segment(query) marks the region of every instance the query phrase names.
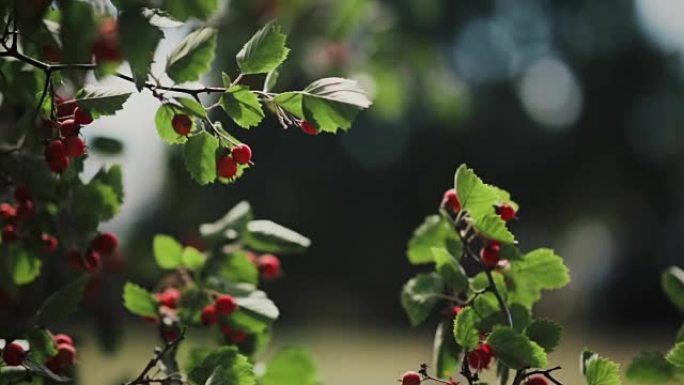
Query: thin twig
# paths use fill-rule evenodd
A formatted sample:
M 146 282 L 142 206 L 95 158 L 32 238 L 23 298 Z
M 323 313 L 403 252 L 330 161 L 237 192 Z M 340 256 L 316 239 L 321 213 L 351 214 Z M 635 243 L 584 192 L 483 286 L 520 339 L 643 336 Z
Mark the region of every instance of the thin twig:
M 184 338 L 186 329 L 183 329 L 175 340 L 166 343 L 162 349 L 155 353 L 155 354 L 150 360 L 137 377 L 133 380 L 124 384 L 125 385 L 140 385 L 149 384 L 153 382 L 159 382 L 161 381 L 148 378 L 148 374 L 151 370 L 157 366 L 157 365 L 167 353 L 175 349 Z

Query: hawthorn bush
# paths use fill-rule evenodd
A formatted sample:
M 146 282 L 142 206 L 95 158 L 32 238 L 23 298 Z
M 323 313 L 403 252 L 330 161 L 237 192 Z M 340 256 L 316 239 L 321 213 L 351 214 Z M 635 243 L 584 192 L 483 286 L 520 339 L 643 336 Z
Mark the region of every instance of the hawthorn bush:
M 217 30 L 209 19 L 218 6 L 217 0 L 115 0 L 110 3 L 98 1 L 4 1 L 0 1 L 0 85 L 5 123 L 0 134 L 1 231 L 0 330 L 0 384 L 72 382 L 79 353 L 71 337 L 54 329 L 78 308 L 89 286 L 101 284 L 103 274 L 117 271 L 121 261 L 117 250 L 119 241 L 115 234 L 98 230 L 101 223 L 115 217 L 124 199 L 121 166 L 105 167 L 88 180 L 81 176 L 91 143 L 86 138 L 95 119 L 118 113 L 131 94 L 127 89 L 103 88 L 97 80 L 113 77 L 153 96 L 161 102 L 154 119 L 159 138 L 182 150 L 185 168 L 198 184 L 236 182 L 252 166 L 253 148 L 237 139 L 230 131 L 255 128 L 271 112 L 284 129 L 298 126 L 304 134 L 334 133 L 349 129 L 356 113 L 372 104 L 364 91 L 352 79 L 324 78 L 312 82 L 304 90 L 276 92 L 279 68 L 287 57 L 286 36 L 275 22 L 267 23 L 246 42 L 235 58 L 239 72 L 233 77 L 222 71 L 221 85 L 205 85 L 199 81 L 211 68 L 217 44 Z M 168 273 L 151 292 L 131 281 L 123 287 L 122 305 L 158 330 L 162 345 L 137 376 L 126 384 L 252 384 L 257 382 L 274 385 L 297 382 L 313 385 L 317 382 L 310 356 L 302 349 L 290 348 L 277 353 L 258 380 L 253 370 L 253 355 L 267 344 L 272 322 L 279 316 L 277 307 L 258 286 L 260 281 L 277 279 L 281 272 L 280 255 L 299 252 L 309 247 L 309 239 L 272 221 L 254 219 L 249 203 L 241 202 L 217 222 L 200 226 L 207 250 L 183 245 L 168 235 L 158 235 L 152 240 L 155 260 Z M 163 74 L 150 71 L 155 52 L 165 29 L 181 27 L 190 18 L 194 27 L 167 56 Z M 217 345 L 193 350 L 180 366 L 176 349 L 195 327 L 215 330 Z M 214 109 L 222 109 L 234 124 L 227 128 L 212 118 Z M 43 289 L 55 282 L 67 282 L 52 293 Z M 121 146 L 111 141 L 103 144 L 112 152 Z M 118 72 L 123 63 L 128 65 L 131 74 Z
M 561 343 L 562 327 L 554 321 L 534 316 L 533 308 L 545 290 L 560 289 L 570 282 L 569 272 L 562 259 L 549 248 L 522 251 L 509 227 L 519 209 L 506 190 L 485 183 L 467 166 L 461 165 L 455 173 L 454 188 L 446 191 L 439 207 L 439 213 L 427 217 L 415 231 L 408 244 L 407 255 L 409 262 L 415 265 L 434 265 L 433 271 L 419 274 L 406 283 L 401 294 L 401 302 L 412 325 L 420 325 L 436 310 L 442 316 L 434 337 L 432 372 L 425 363 L 416 371 L 408 371 L 401 377 L 402 385 L 417 385 L 426 380 L 455 385 L 463 378 L 468 385 L 483 384 L 481 374 L 491 371 L 501 385 L 534 385 L 561 384 L 553 374 L 562 368 L 549 364 L 548 354 Z M 636 357 L 627 368 L 626 375 L 632 381 L 645 384 L 664 384 L 684 381 L 684 323 L 677 334 L 674 347 L 666 354 L 651 352 Z M 621 383 L 620 365 L 585 348 L 580 355 L 580 369 L 589 385 L 616 385 Z M 672 266 L 662 274 L 662 288 L 678 310 L 684 313 L 684 270 Z

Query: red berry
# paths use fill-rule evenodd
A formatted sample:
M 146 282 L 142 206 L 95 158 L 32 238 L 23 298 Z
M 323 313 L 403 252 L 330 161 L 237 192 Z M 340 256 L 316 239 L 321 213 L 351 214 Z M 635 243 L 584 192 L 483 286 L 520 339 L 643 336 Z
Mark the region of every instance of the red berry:
M 451 309 L 451 314 L 454 319 L 462 310 L 462 307 L 457 305 L 458 306 L 453 306 Z
M 57 345 L 66 344 L 74 346 L 73 340 L 69 335 L 65 334 L 57 334 L 53 336 L 53 340 Z
M 45 362 L 45 366 L 51 371 L 54 373 L 60 373 L 62 369 L 57 360 L 56 357 L 51 357 Z
M 115 251 L 118 246 L 118 239 L 114 233 L 108 232 L 98 234 L 91 242 L 91 247 L 98 252 L 105 255 L 110 254 Z
M 80 127 L 76 122 L 74 119 L 67 119 L 61 122 L 59 127 L 60 133 L 63 137 L 68 137 L 78 135 Z
M 85 152 L 85 143 L 81 137 L 77 136 L 71 136 L 64 139 L 63 142 L 65 148 L 65 152 L 66 156 L 71 157 L 77 157 L 82 156 Z
M 160 304 L 168 307 L 174 309 L 176 308 L 181 297 L 181 293 L 178 289 L 174 288 L 167 288 L 161 293 L 157 294 L 157 298 Z
M 281 266 L 280 261 L 278 257 L 272 254 L 264 254 L 258 258 L 257 262 L 257 266 L 259 271 L 264 279 L 269 280 L 277 278 L 281 273 Z
M 85 257 L 85 266 L 88 272 L 92 273 L 98 270 L 101 264 L 101 255 L 96 250 L 91 249 L 86 252 Z
M 15 226 L 11 225 L 7 224 L 9 225 L 5 225 L 2 229 L 1 237 L 3 242 L 6 243 L 11 243 L 17 240 L 18 236 Z
M 449 189 L 444 193 L 442 203 L 446 209 L 453 213 L 460 211 L 461 205 L 456 193 L 455 189 Z
M 92 52 L 97 62 L 117 62 L 122 60 L 122 57 L 119 45 L 118 26 L 117 20 L 113 18 L 105 18 L 100 24 L 98 30 L 98 36 L 92 47 Z
M 4 362 L 9 366 L 17 366 L 21 364 L 24 360 L 26 356 L 25 350 L 22 346 L 17 343 L 8 343 L 3 350 L 2 355 Z
M 175 328 L 166 328 L 161 331 L 162 338 L 165 342 L 169 343 L 174 341 L 179 338 L 180 334 L 179 330 Z
M 205 325 L 207 326 L 215 324 L 218 320 L 218 317 L 214 305 L 207 305 L 202 309 L 201 316 L 201 322 Z
M 33 203 L 30 199 L 26 201 L 22 202 L 17 206 L 17 215 L 19 218 L 26 219 L 30 218 L 33 214 L 34 212 L 34 208 Z
M 60 158 L 55 158 L 48 161 L 48 165 L 51 171 L 55 172 L 56 173 L 62 173 L 68 166 L 70 162 L 68 157 L 65 156 Z
M 55 98 L 55 103 L 57 106 L 57 116 L 60 118 L 73 115 L 74 111 L 77 106 L 74 100 L 67 100 L 61 97 L 57 96 Z
M 79 271 L 83 270 L 84 266 L 82 257 L 80 252 L 76 251 L 77 250 L 73 250 L 68 253 L 67 258 L 69 266 L 74 270 Z
M 182 136 L 187 136 L 190 132 L 192 128 L 192 122 L 188 115 L 182 114 L 176 114 L 172 120 L 172 124 L 174 131 L 178 134 Z
M 496 267 L 499 261 L 499 255 L 501 248 L 500 244 L 495 241 L 490 241 L 481 251 L 480 256 L 483 263 L 486 267 L 491 268 Z
M 318 135 L 319 131 L 317 127 L 311 123 L 307 121 L 301 121 L 300 126 L 302 132 L 308 135 Z
M 251 149 L 248 145 L 243 143 L 238 145 L 232 149 L 232 155 L 235 161 L 239 164 L 247 164 L 251 161 L 252 153 Z
M 226 156 L 219 159 L 217 163 L 218 175 L 223 178 L 229 179 L 233 177 L 237 174 L 237 164 L 234 159 L 230 156 Z
M 13 206 L 7 203 L 1 203 L 0 206 L 0 217 L 1 217 L 5 220 L 9 221 L 13 221 L 17 215 L 16 210 Z
M 75 347 L 71 344 L 65 343 L 61 343 L 63 344 L 58 344 L 57 348 L 58 352 L 56 356 L 56 360 L 61 367 L 66 367 L 70 366 L 74 362 L 76 355 L 76 351 Z
M 508 221 L 512 219 L 516 216 L 516 212 L 514 208 L 510 205 L 506 203 L 504 203 L 496 207 L 496 211 L 499 215 L 503 221 Z
M 56 251 L 58 246 L 58 242 L 57 238 L 53 236 L 46 233 L 41 234 L 41 238 L 43 245 L 43 251 L 46 253 L 52 253 Z
M 244 342 L 247 339 L 248 335 L 245 331 L 241 330 L 236 330 L 238 331 L 234 331 L 230 334 L 230 338 L 233 344 L 240 344 Z
M 89 124 L 93 122 L 93 118 L 92 117 L 87 111 L 83 110 L 79 107 L 77 107 L 74 111 L 74 118 L 75 122 L 79 125 L 85 125 Z
M 525 383 L 525 385 L 548 385 L 548 384 L 547 380 L 543 377 L 539 376 L 535 376 L 535 377 L 528 378 Z
M 234 331 L 230 325 L 221 325 L 220 328 L 221 333 L 226 336 L 230 336 Z
M 23 202 L 30 201 L 32 198 L 30 193 L 28 189 L 25 185 L 17 185 L 14 191 L 14 197 L 17 202 Z
M 45 152 L 45 156 L 48 161 L 52 159 L 61 158 L 66 156 L 65 147 L 62 141 L 57 139 L 51 141 L 46 145 Z
M 401 380 L 403 385 L 420 385 L 422 379 L 420 374 L 416 372 L 410 371 L 403 373 Z
M 214 304 L 216 311 L 218 315 L 223 315 L 228 316 L 236 310 L 238 306 L 234 298 L 230 295 L 226 294 L 223 294 L 218 296 Z
M 489 346 L 486 344 L 470 352 L 467 357 L 468 363 L 470 367 L 476 370 L 488 369 L 489 366 L 493 357 L 493 355 Z

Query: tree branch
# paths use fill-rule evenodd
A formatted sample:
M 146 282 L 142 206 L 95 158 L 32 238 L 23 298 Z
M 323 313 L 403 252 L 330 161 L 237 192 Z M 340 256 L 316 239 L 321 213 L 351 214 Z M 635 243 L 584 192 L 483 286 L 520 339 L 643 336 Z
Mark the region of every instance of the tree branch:
M 133 380 L 124 384 L 125 385 L 143 385 L 160 382 L 164 382 L 162 380 L 154 379 L 148 377 L 149 372 L 156 367 L 166 354 L 175 349 L 184 338 L 186 330 L 184 328 L 175 340 L 166 343 L 162 349 L 155 351 L 154 355 L 143 369 L 139 375 Z

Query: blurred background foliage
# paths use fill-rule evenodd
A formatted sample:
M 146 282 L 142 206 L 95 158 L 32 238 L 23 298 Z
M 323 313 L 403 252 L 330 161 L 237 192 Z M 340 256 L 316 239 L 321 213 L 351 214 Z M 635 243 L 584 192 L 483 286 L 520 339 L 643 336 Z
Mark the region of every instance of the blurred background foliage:
M 123 155 L 93 154 L 104 163 L 125 162 L 127 199 L 122 216 L 109 227 L 125 235 L 125 277 L 151 285 L 159 276 L 152 259 L 151 237 L 162 231 L 194 243 L 198 224 L 216 219 L 241 199 L 249 199 L 258 214 L 309 235 L 314 245 L 305 256 L 284 257 L 285 279 L 266 286 L 284 314 L 279 325 L 295 327 L 317 322 L 364 328 L 370 325 L 407 330 L 409 326 L 397 300 L 400 287 L 413 272 L 404 255 L 405 243 L 423 217 L 437 210 L 443 191 L 452 186 L 455 167 L 464 161 L 485 179 L 508 189 L 520 204 L 519 222 L 513 225 L 524 250 L 549 245 L 565 258 L 574 278 L 570 288 L 549 296 L 540 306 L 543 313 L 579 328 L 623 330 L 676 330 L 674 312 L 660 292 L 658 274 L 666 265 L 683 264 L 684 232 L 684 97 L 683 90 L 684 8 L 678 0 L 522 0 L 512 1 L 392 0 L 228 0 L 213 21 L 220 29 L 216 67 L 236 69 L 234 56 L 249 35 L 276 16 L 289 34 L 290 55 L 275 90 L 301 89 L 313 78 L 339 75 L 358 79 L 375 97 L 374 107 L 362 114 L 349 133 L 308 137 L 296 129 L 282 130 L 275 120 L 246 133 L 221 116 L 224 125 L 252 147 L 256 166 L 234 186 L 200 187 L 190 180 L 176 151 L 163 152 L 150 122 L 156 106 L 152 97 L 101 123 L 96 135 L 123 140 Z M 116 319 L 123 317 L 117 290 L 103 291 L 101 305 L 116 308 L 96 311 L 104 336 L 112 338 Z M 219 73 L 205 80 L 219 85 Z

